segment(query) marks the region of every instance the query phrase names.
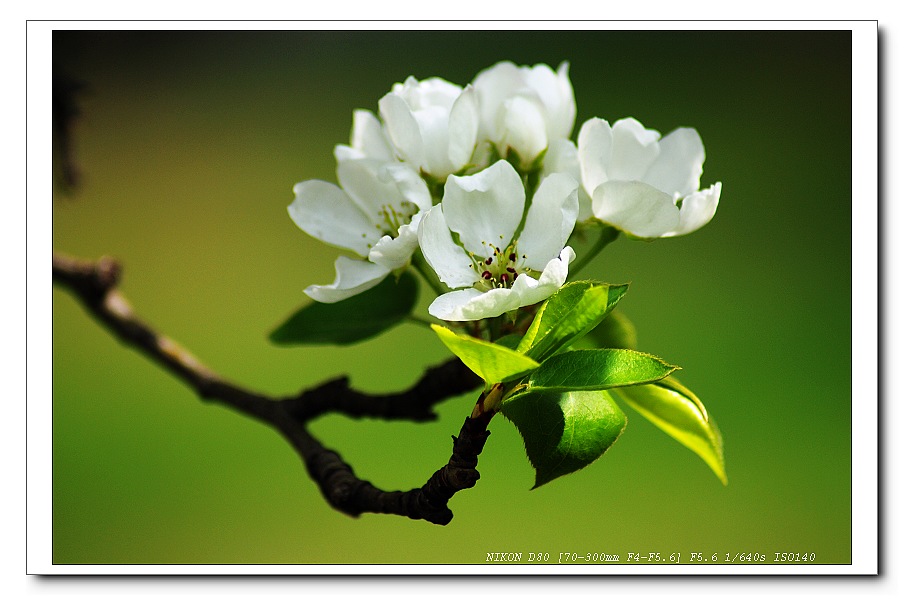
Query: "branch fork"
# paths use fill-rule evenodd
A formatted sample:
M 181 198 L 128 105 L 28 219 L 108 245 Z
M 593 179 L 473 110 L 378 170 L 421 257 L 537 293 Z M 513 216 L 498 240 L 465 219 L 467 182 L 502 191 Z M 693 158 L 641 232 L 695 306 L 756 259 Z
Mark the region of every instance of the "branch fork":
M 476 463 L 490 433 L 486 428 L 495 412 L 483 410 L 487 395 L 482 395 L 471 417 L 466 418 L 458 437 L 453 436 L 453 447 L 449 462 L 434 473 L 423 486 L 407 491 L 384 491 L 359 478 L 337 452 L 327 448 L 308 431 L 307 422 L 329 413 L 339 413 L 354 418 L 373 418 L 422 422 L 437 419 L 432 407 L 441 401 L 477 388 L 481 381 L 457 359 L 427 369 L 418 382 L 406 391 L 392 394 L 372 395 L 352 389 L 346 376 L 337 378 L 289 397 L 275 398 L 252 391 L 228 382 L 173 340 L 160 334 L 139 319 L 118 287 L 122 274 L 122 265 L 110 256 L 90 261 L 53 253 L 53 283 L 73 293 L 85 308 L 119 340 L 138 349 L 153 361 L 186 383 L 204 400 L 218 402 L 270 426 L 283 435 L 301 456 L 308 472 L 332 508 L 354 517 L 367 513 L 393 514 L 446 526 L 454 516 L 447 503 L 457 492 L 473 487 L 479 478 Z

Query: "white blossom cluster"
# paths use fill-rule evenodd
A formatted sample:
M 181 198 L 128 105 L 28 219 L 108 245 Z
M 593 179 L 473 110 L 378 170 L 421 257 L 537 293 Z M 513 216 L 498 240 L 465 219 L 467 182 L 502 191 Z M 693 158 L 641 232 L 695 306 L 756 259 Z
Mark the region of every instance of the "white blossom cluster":
M 356 109 L 349 144 L 335 147 L 337 184 L 314 179 L 297 183 L 289 215 L 308 234 L 328 244 L 352 251 L 358 258 L 340 256 L 335 263 L 336 277 L 332 284 L 310 286 L 304 291 L 313 299 L 330 304 L 368 290 L 421 255 L 447 290 L 429 306 L 430 315 L 453 322 L 493 317 L 545 300 L 565 283 L 575 252 L 567 244 L 577 223 L 599 221 L 634 237 L 653 238 L 681 235 L 699 229 L 713 217 L 720 199 L 721 183 L 699 190 L 705 152 L 697 130 L 682 127 L 663 137 L 631 117 L 611 123 L 596 117 L 582 124 L 576 142 L 571 140 L 577 111 L 566 62 L 553 71 L 548 65 L 518 66 L 506 60 L 480 72 L 466 88 L 435 77 L 420 81 L 410 76 L 379 100 L 378 114 Z

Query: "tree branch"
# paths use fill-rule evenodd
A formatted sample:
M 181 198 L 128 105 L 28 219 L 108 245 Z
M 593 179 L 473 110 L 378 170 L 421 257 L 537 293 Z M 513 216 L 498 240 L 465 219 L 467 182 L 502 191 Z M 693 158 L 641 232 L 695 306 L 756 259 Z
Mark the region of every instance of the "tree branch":
M 479 477 L 477 459 L 489 435 L 487 427 L 491 414 L 466 419 L 458 437 L 453 439 L 453 450 L 449 462 L 433 474 L 423 487 L 404 492 L 386 492 L 359 478 L 337 453 L 324 447 L 306 428 L 306 422 L 330 412 L 338 412 L 354 418 L 368 417 L 395 420 L 427 421 L 437 418 L 431 407 L 440 401 L 473 390 L 481 381 L 457 359 L 428 369 L 417 383 L 402 393 L 371 395 L 351 389 L 347 377 L 337 378 L 291 397 L 275 398 L 250 391 L 226 381 L 176 342 L 156 332 L 136 316 L 131 306 L 117 287 L 122 274 L 121 264 L 106 256 L 96 261 L 80 260 L 54 253 L 53 258 L 53 282 L 72 292 L 88 310 L 120 340 L 137 348 L 155 362 L 185 382 L 204 400 L 217 401 L 273 427 L 289 441 L 304 460 L 308 472 L 332 507 L 353 517 L 368 512 L 394 514 L 445 525 L 453 518 L 447 503 L 456 492 L 473 486 Z

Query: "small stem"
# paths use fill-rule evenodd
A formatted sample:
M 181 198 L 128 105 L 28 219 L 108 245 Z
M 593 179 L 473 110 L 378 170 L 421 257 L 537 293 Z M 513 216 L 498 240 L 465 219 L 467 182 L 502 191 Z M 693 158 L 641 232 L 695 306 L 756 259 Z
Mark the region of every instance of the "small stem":
M 438 296 L 447 293 L 448 289 L 438 278 L 436 274 L 426 261 L 420 250 L 417 250 L 412 257 L 412 264 L 425 281 L 434 291 Z
M 540 182 L 540 171 L 531 171 L 533 172 L 528 172 L 522 176 L 523 183 L 525 187 L 526 197 L 526 202 L 532 203 L 533 197 Z
M 569 274 L 572 276 L 576 274 L 582 269 L 602 251 L 607 245 L 615 240 L 619 235 L 619 231 L 613 227 L 607 226 L 602 228 L 601 233 L 596 242 L 570 269 Z

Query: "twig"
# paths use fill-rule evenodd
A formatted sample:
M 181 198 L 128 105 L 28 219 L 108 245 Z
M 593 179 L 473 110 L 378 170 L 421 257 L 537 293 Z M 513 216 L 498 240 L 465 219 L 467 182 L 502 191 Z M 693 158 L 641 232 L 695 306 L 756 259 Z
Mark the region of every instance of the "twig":
M 203 399 L 227 405 L 276 429 L 290 442 L 303 459 L 309 473 L 331 506 L 354 517 L 366 512 L 394 514 L 444 525 L 453 519 L 447 503 L 456 492 L 474 486 L 478 478 L 477 459 L 489 434 L 486 428 L 492 415 L 466 419 L 459 436 L 455 438 L 450 462 L 433 474 L 423 487 L 405 492 L 386 492 L 359 478 L 337 453 L 324 447 L 305 427 L 308 421 L 330 412 L 338 412 L 354 418 L 364 417 L 426 421 L 437 418 L 431 407 L 440 401 L 473 390 L 481 381 L 456 359 L 428 369 L 417 383 L 405 392 L 386 395 L 370 395 L 352 389 L 344 376 L 290 397 L 275 398 L 250 391 L 226 381 L 174 341 L 156 332 L 137 317 L 129 303 L 117 288 L 123 270 L 118 262 L 108 257 L 93 261 L 80 260 L 54 253 L 53 258 L 53 282 L 73 292 L 83 305 L 120 340 L 137 348 L 154 361 L 187 383 Z

